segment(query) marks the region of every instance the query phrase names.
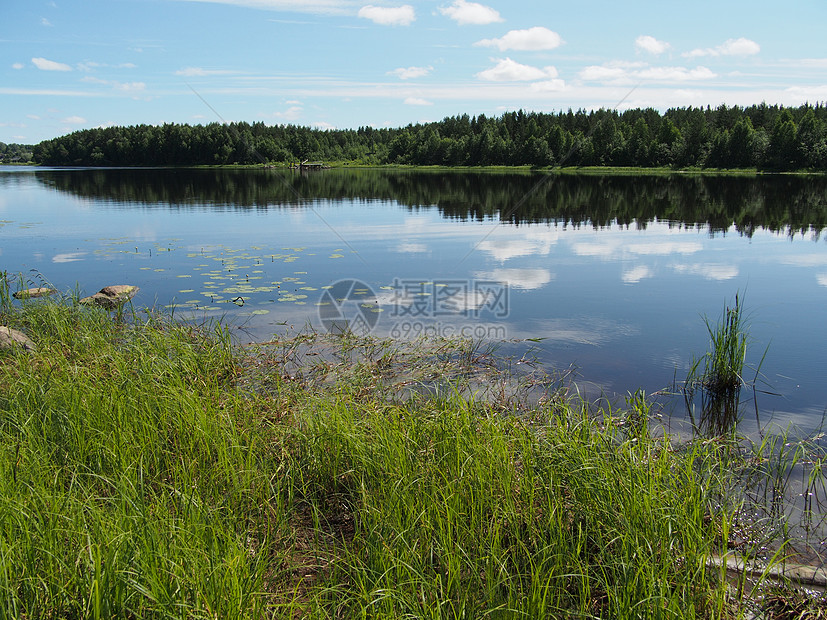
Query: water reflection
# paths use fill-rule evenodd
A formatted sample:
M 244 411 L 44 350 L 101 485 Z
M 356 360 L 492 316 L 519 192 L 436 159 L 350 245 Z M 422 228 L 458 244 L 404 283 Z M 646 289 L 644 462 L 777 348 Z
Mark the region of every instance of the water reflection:
M 465 221 L 495 219 L 515 224 L 555 222 L 565 226 L 605 227 L 612 225 L 646 227 L 650 222 L 665 221 L 677 227 L 705 227 L 711 234 L 732 231 L 750 237 L 759 228 L 792 235 L 822 231 L 827 225 L 827 179 L 821 176 L 806 177 L 784 176 L 740 177 L 678 174 L 639 176 L 561 174 L 547 177 L 543 183 L 539 174 L 378 170 L 330 170 L 315 174 L 301 175 L 279 170 L 163 169 L 37 170 L 34 177 L 45 186 L 80 197 L 122 204 L 184 208 L 261 209 L 306 206 L 322 201 L 394 201 L 414 211 L 422 207 L 436 206 L 445 217 Z M 0 175 L 0 183 L 14 182 L 6 175 Z
M 815 411 L 827 404 L 823 379 L 823 342 L 827 341 L 827 249 L 820 235 L 827 222 L 827 183 L 822 177 L 548 176 L 525 173 L 429 172 L 394 170 L 331 170 L 305 177 L 275 170 L 27 170 L 0 171 L 0 216 L 3 268 L 15 273 L 37 271 L 60 289 L 93 292 L 110 283 L 129 283 L 141 286 L 137 305 L 175 308 L 176 313 L 225 317 L 242 325 L 244 337 L 266 339 L 287 325 L 318 324 L 318 302 L 326 287 L 343 278 L 359 279 L 374 290 L 379 317 L 377 335 L 414 336 L 431 327 L 455 335 L 468 328 L 506 340 L 530 339 L 542 361 L 556 368 L 576 367 L 599 392 L 622 394 L 642 388 L 651 393 L 669 386 L 708 345 L 702 316 L 717 316 L 721 302 L 744 290 L 758 356 L 771 344 L 762 372 L 779 397 L 761 402 L 763 411 Z M 414 315 L 424 299 L 416 287 L 429 281 L 451 312 Z M 508 292 L 507 311 L 494 316 L 486 310 L 489 298 L 477 285 L 491 283 Z M 456 286 L 451 299 L 434 282 Z M 395 282 L 413 286 L 401 296 Z

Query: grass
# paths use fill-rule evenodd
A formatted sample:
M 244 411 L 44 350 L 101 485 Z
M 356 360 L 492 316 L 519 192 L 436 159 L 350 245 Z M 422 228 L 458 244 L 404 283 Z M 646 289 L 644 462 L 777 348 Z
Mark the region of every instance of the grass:
M 191 325 L 148 313 L 125 313 L 120 320 L 70 299 L 30 300 L 4 306 L 0 322 L 25 331 L 38 345 L 34 353 L 0 350 L 0 475 L 0 618 L 264 618 L 524 618 L 528 617 L 707 618 L 737 617 L 759 601 L 746 578 L 731 579 L 710 560 L 733 551 L 752 559 L 766 553 L 769 527 L 747 518 L 762 489 L 788 482 L 792 473 L 777 444 L 745 447 L 730 439 L 677 442 L 655 429 L 648 399 L 637 393 L 621 408 L 601 408 L 567 397 L 564 379 L 506 373 L 509 364 L 478 343 L 442 341 L 409 345 L 349 336 L 335 338 L 309 334 L 241 351 L 221 325 Z M 811 443 L 795 466 L 806 462 L 815 489 L 823 456 Z M 745 479 L 755 492 L 744 494 Z

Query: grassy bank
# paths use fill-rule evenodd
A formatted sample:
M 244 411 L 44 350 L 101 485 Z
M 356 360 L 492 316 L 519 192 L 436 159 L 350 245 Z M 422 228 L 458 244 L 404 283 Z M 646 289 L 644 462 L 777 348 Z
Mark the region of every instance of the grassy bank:
M 316 355 L 319 342 L 309 335 L 241 351 L 220 325 L 194 326 L 139 312 L 124 322 L 71 300 L 30 300 L 15 308 L 6 302 L 0 323 L 28 333 L 37 350 L 0 350 L 0 587 L 0 617 L 353 618 L 733 617 L 749 608 L 753 585 L 742 577 L 729 578 L 710 561 L 737 548 L 741 555 L 768 554 L 767 528 L 744 519 L 744 472 L 763 478 L 787 471 L 724 437 L 677 443 L 653 430 L 649 406 L 642 396 L 631 397 L 623 410 L 602 409 L 568 398 L 557 385 L 531 406 L 519 398 L 475 398 L 469 382 L 490 359 L 485 351 L 466 343 L 442 342 L 412 355 L 394 343 L 346 338 L 321 343 L 328 355 Z

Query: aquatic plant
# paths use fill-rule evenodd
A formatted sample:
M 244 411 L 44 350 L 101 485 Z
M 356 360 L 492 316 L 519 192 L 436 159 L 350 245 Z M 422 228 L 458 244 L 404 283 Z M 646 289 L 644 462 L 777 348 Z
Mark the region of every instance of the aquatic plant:
M 684 395 L 694 428 L 709 434 L 720 435 L 733 430 L 738 421 L 741 389 L 746 384 L 743 375 L 747 351 L 748 337 L 743 315 L 743 303 L 740 295 L 736 294 L 733 306 L 726 305 L 721 319 L 714 326 L 708 317 L 704 319 L 710 339 L 710 348 L 701 358 L 694 358 L 684 384 Z M 696 393 L 700 393 L 701 401 L 700 420 L 695 420 L 693 403 Z

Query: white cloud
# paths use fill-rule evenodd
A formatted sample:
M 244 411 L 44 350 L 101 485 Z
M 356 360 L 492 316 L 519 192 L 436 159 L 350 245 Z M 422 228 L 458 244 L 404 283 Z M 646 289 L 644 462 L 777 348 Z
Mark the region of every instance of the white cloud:
M 611 241 L 598 243 L 596 242 L 581 242 L 572 244 L 571 248 L 574 253 L 579 256 L 591 256 L 600 257 L 605 259 L 616 258 L 618 254 L 620 244 L 614 240 L 609 240 Z
M 500 262 L 504 262 L 510 259 L 523 256 L 532 256 L 549 255 L 552 246 L 558 242 L 559 234 L 556 229 L 536 229 L 529 226 L 519 239 L 490 239 L 480 242 L 476 249 L 489 253 L 491 257 Z
M 16 70 L 20 70 L 24 68 L 24 65 L 21 63 L 14 63 L 10 66 L 12 66 L 12 68 Z
M 51 27 L 54 25 L 45 17 L 41 19 L 41 24 L 46 27 Z
M 335 130 L 336 126 L 327 122 L 323 121 L 318 121 L 310 124 L 311 126 L 322 131 Z
M 559 92 L 566 89 L 565 81 L 561 79 L 553 79 L 532 83 L 530 86 L 531 91 L 536 93 Z
M 449 17 L 461 25 L 484 25 L 504 21 L 498 12 L 494 9 L 475 2 L 469 2 L 465 0 L 456 0 L 450 7 L 439 7 L 440 13 Z
M 294 0 L 183 0 L 181 1 L 223 4 L 266 10 L 283 11 L 292 11 L 319 14 L 343 15 L 349 12 L 350 7 L 353 3 L 347 0 L 302 0 L 298 2 Z
M 706 80 L 715 78 L 716 74 L 704 66 L 699 66 L 693 69 L 689 69 L 682 67 L 653 67 L 642 71 L 636 72 L 636 77 L 646 80 L 661 81 L 685 81 Z
M 63 253 L 57 254 L 52 257 L 52 263 L 65 263 L 79 261 L 85 259 L 83 258 L 88 252 L 74 252 L 72 253 Z
M 78 70 L 86 72 L 90 72 L 97 68 L 136 68 L 137 65 L 133 63 L 122 63 L 114 65 L 106 63 L 102 63 L 93 61 L 87 61 L 76 65 Z
M 433 66 L 423 67 L 418 67 L 413 66 L 405 68 L 400 67 L 386 73 L 389 75 L 394 75 L 403 80 L 411 79 L 425 76 L 433 70 Z
M 474 274 L 476 278 L 482 280 L 491 280 L 505 284 L 518 289 L 537 289 L 541 288 L 550 282 L 554 278 L 548 270 L 540 268 L 500 268 L 489 272 L 478 272 Z
M 646 278 L 650 278 L 654 275 L 651 269 L 647 266 L 638 266 L 626 271 L 622 274 L 621 279 L 624 283 L 637 283 Z
M 600 82 L 620 80 L 628 78 L 628 71 L 620 67 L 608 66 L 597 66 L 594 65 L 586 67 L 579 72 L 580 79 L 587 81 L 602 81 Z
M 662 41 L 660 41 L 649 35 L 640 35 L 635 41 L 635 46 L 638 50 L 657 55 L 664 53 L 666 51 L 671 47 L 669 43 Z
M 425 106 L 429 106 L 434 104 L 432 102 L 422 98 L 414 97 L 407 97 L 403 103 L 407 105 Z
M 207 69 L 199 67 L 185 67 L 185 68 L 175 71 L 175 75 L 189 77 L 199 77 L 217 75 L 226 75 L 236 73 L 233 71 L 227 70 Z
M 754 41 L 744 38 L 733 39 L 727 41 L 721 46 L 716 49 L 723 55 L 755 55 L 760 53 L 760 45 Z
M 302 116 L 303 108 L 299 105 L 294 105 L 283 111 L 278 111 L 267 114 L 262 114 L 263 117 L 290 121 L 298 120 Z
M 784 92 L 791 96 L 790 101 L 797 101 L 801 102 L 810 101 L 819 101 L 827 99 L 827 85 L 823 85 L 819 86 L 806 86 L 800 87 L 798 86 L 786 88 Z
M 135 94 L 144 91 L 146 87 L 145 82 L 121 82 L 103 79 L 92 76 L 86 76 L 81 79 L 82 82 L 106 85 L 112 86 L 114 90 L 128 94 Z
M 815 277 L 817 277 L 817 281 L 819 285 L 827 287 L 827 274 L 819 274 Z
M 510 31 L 500 38 L 482 40 L 475 43 L 476 46 L 496 47 L 502 51 L 509 50 L 526 51 L 549 50 L 554 49 L 562 45 L 563 41 L 559 34 L 544 27 L 533 27 L 525 30 L 514 30 Z
M 674 254 L 692 254 L 703 250 L 703 246 L 701 243 L 692 241 L 688 242 L 680 242 L 662 241 L 664 242 L 642 243 L 629 244 L 626 249 L 631 253 L 641 255 L 661 255 L 666 256 Z
M 601 66 L 588 66 L 580 71 L 579 76 L 582 81 L 589 81 L 623 83 L 635 81 L 678 82 L 708 80 L 718 76 L 706 67 L 700 66 L 690 69 L 683 67 L 651 67 L 631 69 L 620 63 L 609 63 Z
M 403 242 L 399 246 L 395 248 L 395 251 L 401 253 L 427 253 L 428 249 L 426 245 L 421 243 L 417 243 Z
M 466 101 L 490 102 L 490 109 L 514 110 L 520 108 L 541 111 L 551 105 L 556 109 L 582 106 L 588 109 L 598 109 L 597 101 L 617 101 L 628 93 L 629 88 L 608 90 L 598 83 L 566 83 L 564 94 L 548 92 L 535 86 L 543 82 L 494 82 L 476 79 L 471 76 L 467 80 L 424 84 L 409 84 L 384 75 L 385 81 L 365 81 L 346 79 L 332 80 L 329 76 L 309 75 L 301 76 L 301 83 L 284 83 L 282 74 L 246 76 L 213 92 L 239 96 L 264 97 L 270 101 L 262 106 L 276 106 L 288 99 L 305 100 L 318 97 L 334 97 L 339 101 L 358 101 L 380 100 L 387 106 L 400 105 L 407 96 L 435 101 L 435 110 L 437 102 Z M 658 82 L 652 81 L 640 85 L 631 96 L 618 105 L 619 109 L 651 107 L 661 109 L 691 105 L 715 105 L 721 101 L 731 105 L 750 106 L 756 101 L 777 101 L 785 105 L 801 105 L 806 101 L 826 100 L 827 96 L 817 98 L 787 91 L 777 85 L 774 78 L 772 83 L 747 84 L 715 83 L 711 81 Z M 8 87 L 0 85 L 0 94 L 49 96 L 54 95 L 80 97 L 124 96 L 118 91 L 90 88 L 85 91 L 61 90 L 57 89 Z M 436 110 L 436 118 L 419 118 L 412 121 L 437 120 L 445 115 Z M 382 115 L 375 123 L 382 124 L 388 119 Z M 398 119 L 390 124 L 398 127 Z
M 132 94 L 144 91 L 146 87 L 145 82 L 128 82 L 127 83 L 113 82 L 114 88 L 119 91 Z
M 698 48 L 683 54 L 683 56 L 688 57 L 710 56 L 714 57 L 721 56 L 742 56 L 755 55 L 760 52 L 760 48 L 759 44 L 749 39 L 742 38 L 736 39 L 729 39 L 722 44 L 713 48 Z
M 416 19 L 414 9 L 411 5 L 403 5 L 399 7 L 380 7 L 371 5 L 367 5 L 358 10 L 358 17 L 371 20 L 375 23 L 382 25 L 401 25 L 406 26 L 411 24 Z
M 514 61 L 509 58 L 499 59 L 496 66 L 480 72 L 476 74 L 478 78 L 489 81 L 532 81 L 558 77 L 556 67 L 550 66 L 539 68 L 521 64 Z
M 36 57 L 31 59 L 32 62 L 38 69 L 46 71 L 72 71 L 72 68 L 66 64 L 53 61 L 40 57 Z
M 71 116 L 61 120 L 62 123 L 67 124 L 83 124 L 87 122 L 86 119 L 79 116 Z
M 827 255 L 823 254 L 804 254 L 800 255 L 789 255 L 780 257 L 778 260 L 781 264 L 801 266 L 804 267 L 819 267 L 817 266 L 827 265 Z
M 706 280 L 726 280 L 738 277 L 739 271 L 738 266 L 715 263 L 698 263 L 696 264 L 681 264 L 673 265 L 673 269 L 679 273 L 702 276 Z
M 0 94 L 5 94 L 27 96 L 54 96 L 77 97 L 95 97 L 100 95 L 95 92 L 52 89 L 34 88 L 22 88 L 0 87 Z

